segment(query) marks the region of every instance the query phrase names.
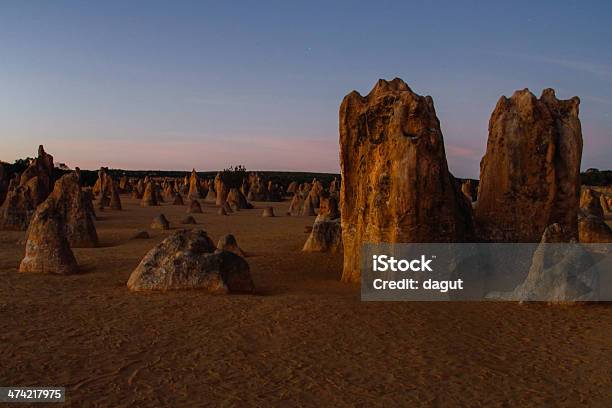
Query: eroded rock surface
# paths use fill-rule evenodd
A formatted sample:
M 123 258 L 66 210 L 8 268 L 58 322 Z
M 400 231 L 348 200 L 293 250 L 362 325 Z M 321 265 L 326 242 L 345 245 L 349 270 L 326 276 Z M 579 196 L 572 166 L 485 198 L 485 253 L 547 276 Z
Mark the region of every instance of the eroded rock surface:
M 46 201 L 39 205 L 30 223 L 27 233 L 27 239 L 25 247 L 25 256 L 19 265 L 19 272 L 41 273 L 66 275 L 75 273 L 79 270 L 77 263 L 65 234 L 66 227 L 64 217 L 57 207 L 55 197 L 49 197 Z
M 127 284 L 130 291 L 176 290 L 183 289 L 199 289 L 216 294 L 225 294 L 233 292 L 252 292 L 254 288 L 250 273 L 249 266 L 245 259 L 231 252 L 225 251 L 215 252 L 216 248 L 213 242 L 203 230 L 196 229 L 178 231 L 167 238 L 146 254 L 140 263 L 132 273 Z
M 481 162 L 481 170 L 477 204 L 475 210 L 475 221 L 479 239 L 495 242 L 538 242 L 547 226 L 558 223 L 572 236 L 577 237 L 577 217 L 580 189 L 580 166 L 582 150 L 581 124 L 579 118 L 579 99 L 575 97 L 569 100 L 557 100 L 553 89 L 546 89 L 538 100 L 527 88 L 513 94 L 511 98 L 501 97 L 492 114 L 489 124 L 489 133 L 486 153 Z
M 340 108 L 341 190 L 342 237 L 344 248 L 344 262 L 343 281 L 357 282 L 361 278 L 359 269 L 361 245 L 365 242 L 462 242 L 469 238 L 471 231 L 471 211 L 448 170 L 440 124 L 435 112 L 432 98 L 417 95 L 399 78 L 389 82 L 380 80 L 365 98 L 355 91 L 345 97 Z

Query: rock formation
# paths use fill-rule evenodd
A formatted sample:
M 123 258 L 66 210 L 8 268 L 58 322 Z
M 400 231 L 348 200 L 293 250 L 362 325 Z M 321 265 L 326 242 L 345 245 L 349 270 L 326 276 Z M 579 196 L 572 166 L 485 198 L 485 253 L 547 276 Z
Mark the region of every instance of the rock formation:
M 286 215 L 297 216 L 301 215 L 303 210 L 304 204 L 304 199 L 301 194 L 302 193 L 296 192 L 293 196 L 288 210 Z
M 604 213 L 599 196 L 600 194 L 591 189 L 587 187 L 582 190 L 580 197 L 580 203 L 579 201 L 580 211 L 585 215 L 590 215 L 599 218 L 604 219 Z
M 580 212 L 578 218 L 578 235 L 580 243 L 607 243 L 612 242 L 612 229 L 605 223 L 605 213 L 602 207 L 600 198 L 603 194 L 596 192 L 590 188 L 583 188 L 580 199 Z
M 0 229 L 15 230 L 26 230 L 36 207 L 46 199 L 53 188 L 54 180 L 54 170 L 53 157 L 45 152 L 42 144 L 39 148 L 37 158 L 32 160 L 24 172 L 16 179 L 9 181 L 5 199 L 0 208 Z
M 310 196 L 309 192 L 305 199 L 302 208 L 301 215 L 304 216 L 314 216 L 316 215 L 315 211 L 315 207 L 313 203 L 311 195 Z
M 30 220 L 34 213 L 36 205 L 31 196 L 28 186 L 21 186 L 17 184 L 16 180 L 11 180 L 8 188 L 8 192 L 4 202 L 0 209 L 0 229 L 7 230 L 12 230 L 23 231 L 27 230 Z
M 177 193 L 174 197 L 173 201 L 173 205 L 178 205 L 182 206 L 184 205 L 184 201 L 180 193 Z
M 28 186 L 31 200 L 34 202 L 35 206 L 43 202 L 52 190 L 54 182 L 54 166 L 53 157 L 45 152 L 43 146 L 39 145 L 38 154 L 37 158 L 33 160 L 25 171 L 20 175 L 19 186 Z
M 579 237 L 579 242 L 591 244 L 595 243 L 612 243 L 612 230 L 603 219 L 592 215 L 583 215 L 581 214 L 578 219 Z
M 470 208 L 456 187 L 454 179 L 448 170 L 440 124 L 435 112 L 432 98 L 417 95 L 399 78 L 389 82 L 380 79 L 373 90 L 365 97 L 354 91 L 345 97 L 340 108 L 341 194 L 342 237 L 344 248 L 344 260 L 343 281 L 357 282 L 360 278 L 360 254 L 362 242 L 464 242 L 470 238 L 471 222 Z
M 577 216 L 580 188 L 580 165 L 582 150 L 581 124 L 578 117 L 579 99 L 575 97 L 569 100 L 557 100 L 553 89 L 546 89 L 538 100 L 528 89 L 513 93 L 511 98 L 501 97 L 492 114 L 489 124 L 489 134 L 486 153 L 481 162 L 481 172 L 475 216 L 477 232 L 480 239 L 497 242 L 538 242 L 547 226 L 557 223 L 573 237 L 577 237 Z
M 109 207 L 110 205 L 111 210 L 122 210 L 122 206 L 120 197 L 119 188 L 119 187 L 115 181 L 111 179 L 109 185 L 110 183 L 110 202 Z
M 215 189 L 209 188 L 206 197 L 204 201 L 207 202 L 212 203 L 216 203 L 216 194 L 214 190 Z
M 333 194 L 334 193 L 338 191 L 338 182 L 335 176 L 334 178 L 330 184 L 329 189 L 329 193 Z
M 553 224 L 545 229 L 539 245 L 533 255 L 531 265 L 525 281 L 509 293 L 492 294 L 488 297 L 508 300 L 527 301 L 547 301 L 551 303 L 585 301 L 597 301 L 599 292 L 599 274 L 596 268 L 593 268 L 594 262 L 590 254 L 581 246 L 575 243 L 571 237 L 575 235 L 574 231 L 565 229 L 561 224 Z M 568 245 L 559 243 L 567 242 L 569 238 L 572 243 Z
M 62 220 L 62 224 L 65 229 L 63 233 L 67 239 L 70 246 L 74 248 L 93 247 L 98 246 L 98 235 L 93 220 L 90 200 L 86 193 L 81 190 L 78 177 L 76 173 L 72 172 L 64 175 L 55 184 L 54 189 L 48 198 L 53 200 L 54 204 L 54 210 Z
M 605 215 L 606 215 L 612 212 L 612 208 L 605 195 L 604 193 L 600 194 L 600 204 L 603 210 L 604 214 Z
M 254 207 L 248 202 L 246 198 L 241 191 L 237 188 L 231 188 L 227 196 L 226 202 L 230 204 L 234 203 L 238 209 L 249 209 Z
M 292 181 L 287 188 L 287 193 L 291 194 L 295 194 L 298 190 L 298 186 L 297 182 L 293 181 Z
M 187 225 L 196 224 L 198 224 L 197 223 L 194 217 L 190 215 L 181 220 L 181 224 Z
M 78 266 L 65 234 L 66 227 L 64 217 L 57 209 L 55 197 L 49 197 L 46 201 L 39 205 L 30 223 L 27 233 L 25 256 L 19 265 L 19 272 L 43 273 L 68 275 L 78 272 Z
M 215 190 L 216 196 L 216 206 L 222 206 L 226 202 L 228 194 L 228 189 L 222 178 L 220 173 L 218 173 L 215 178 L 214 183 Z
M 187 197 L 190 200 L 195 200 L 204 198 L 202 195 L 200 187 L 200 181 L 196 171 L 193 169 L 190 176 L 189 181 L 189 191 Z
M 128 177 L 124 175 L 120 179 L 119 184 L 119 188 L 121 192 L 126 193 L 131 193 L 133 189 L 133 188 L 130 181 Z
M 202 210 L 201 205 L 198 200 L 194 199 L 192 200 L 191 201 L 188 209 L 188 213 L 202 213 Z
M 327 219 L 336 219 L 340 217 L 339 207 L 336 198 L 328 193 L 322 193 L 320 197 L 320 202 L 319 211 L 318 215 L 326 218 Z
M 474 200 L 475 202 L 473 195 L 473 185 L 472 180 L 466 180 L 462 183 L 461 187 L 461 191 L 469 201 L 471 204 Z
M 231 252 L 235 254 L 244 258 L 246 255 L 239 246 L 235 237 L 231 234 L 228 234 L 219 239 L 217 246 L 217 251 L 226 251 Z
M 275 217 L 274 210 L 274 208 L 272 207 L 265 207 L 262 213 L 262 217 Z
M 145 188 L 141 202 L 141 206 L 144 207 L 155 206 L 159 205 L 158 202 L 157 198 L 156 189 L 153 182 L 147 182 Z
M 342 230 L 340 218 L 330 219 L 323 216 L 318 216 L 315 220 L 309 236 L 302 249 L 305 252 L 329 252 L 336 253 L 342 251 Z
M 170 227 L 169 221 L 167 219 L 162 213 L 154 218 L 151 224 L 151 228 L 154 229 L 168 230 Z
M 213 242 L 203 230 L 180 230 L 167 238 L 147 253 L 140 263 L 132 273 L 127 284 L 129 290 L 134 291 L 176 290 L 183 289 L 199 289 L 216 294 L 225 294 L 233 292 L 252 292 L 254 288 L 248 264 L 245 259 L 231 252 L 223 251 L 215 253 L 215 247 Z

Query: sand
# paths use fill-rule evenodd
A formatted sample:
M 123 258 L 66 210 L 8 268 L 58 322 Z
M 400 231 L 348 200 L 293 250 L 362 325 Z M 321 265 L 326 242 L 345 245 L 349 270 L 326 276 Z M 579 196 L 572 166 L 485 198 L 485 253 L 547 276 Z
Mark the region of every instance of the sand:
M 20 274 L 16 271 L 23 252 L 23 232 L 0 232 L 0 386 L 66 386 L 68 407 L 315 406 L 560 406 L 610 406 L 612 399 L 612 307 L 608 305 L 567 306 L 523 305 L 512 303 L 361 303 L 358 286 L 340 283 L 342 256 L 300 252 L 314 217 L 285 217 L 289 202 L 273 204 L 277 218 L 261 218 L 262 208 L 270 203 L 257 203 L 254 210 L 244 210 L 226 217 L 217 215 L 214 206 L 203 204 L 204 214 L 193 214 L 201 227 L 208 231 L 215 242 L 225 233 L 233 233 L 248 257 L 257 291 L 255 295 L 210 296 L 198 291 L 146 294 L 128 292 L 125 283 L 142 256 L 171 232 L 149 229 L 151 218 L 163 211 L 175 230 L 188 208 L 166 204 L 160 207 L 140 208 L 137 201 L 122 196 L 124 211 L 99 211 L 98 231 L 103 248 L 74 250 L 84 273 L 70 277 Z M 146 240 L 129 240 L 138 229 L 148 229 L 153 238 Z

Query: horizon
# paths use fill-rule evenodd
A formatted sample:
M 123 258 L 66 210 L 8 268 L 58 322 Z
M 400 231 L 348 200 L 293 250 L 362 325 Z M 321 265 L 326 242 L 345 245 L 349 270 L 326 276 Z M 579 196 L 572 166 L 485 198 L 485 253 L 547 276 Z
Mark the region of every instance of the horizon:
M 544 88 L 554 88 L 560 100 L 580 96 L 580 115 L 584 145 L 581 170 L 611 168 L 612 51 L 609 46 L 612 28 L 608 23 L 612 4 L 603 1 L 586 4 L 516 2 L 510 11 L 502 5 L 488 5 L 486 11 L 450 2 L 408 4 L 393 2 L 370 5 L 340 2 L 291 4 L 272 2 L 257 6 L 200 2 L 166 3 L 162 2 L 83 4 L 76 2 L 3 2 L 0 6 L 0 36 L 5 40 L 0 52 L 0 136 L 4 140 L 0 160 L 11 163 L 17 158 L 34 157 L 39 143 L 60 163 L 89 170 L 104 167 L 136 171 L 184 171 L 179 168 L 213 171 L 238 164 L 261 171 L 339 172 L 338 109 L 343 97 L 354 90 L 365 96 L 379 79 L 401 78 L 418 94 L 431 95 L 441 124 L 449 168 L 454 177 L 479 179 L 479 164 L 486 148 L 489 117 L 500 97 L 528 87 L 538 98 Z

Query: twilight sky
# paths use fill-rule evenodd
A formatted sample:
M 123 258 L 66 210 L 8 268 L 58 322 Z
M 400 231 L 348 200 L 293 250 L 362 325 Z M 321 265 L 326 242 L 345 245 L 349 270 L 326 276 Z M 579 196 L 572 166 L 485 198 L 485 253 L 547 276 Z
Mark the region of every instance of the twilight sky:
M 213 170 L 240 163 L 253 170 L 287 170 L 338 171 L 338 107 L 344 95 L 355 89 L 365 95 L 379 78 L 402 77 L 416 93 L 432 95 L 442 127 L 450 169 L 458 177 L 478 177 L 480 160 L 485 150 L 489 117 L 499 97 L 528 86 L 538 97 L 544 87 L 556 88 L 558 98 L 580 97 L 584 144 L 583 167 L 612 168 L 612 1 L 591 1 L 487 1 L 214 1 L 123 1 L 83 2 L 7 0 L 0 2 L 0 160 L 12 162 L 17 157 L 33 156 L 41 142 L 57 161 L 90 169 L 105 166 L 133 169 Z

